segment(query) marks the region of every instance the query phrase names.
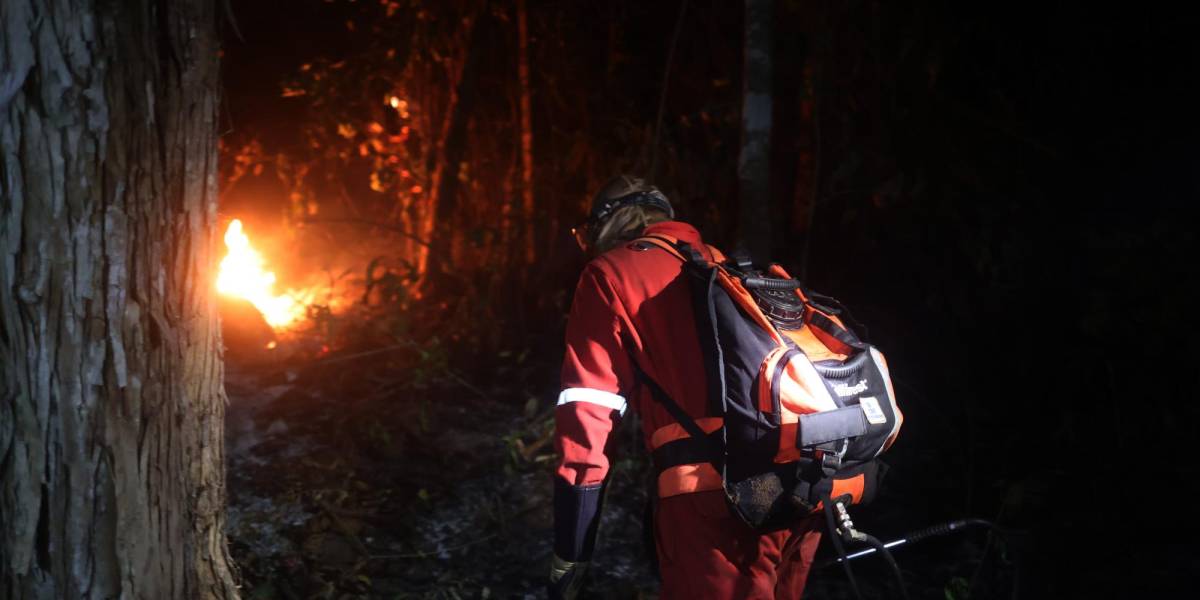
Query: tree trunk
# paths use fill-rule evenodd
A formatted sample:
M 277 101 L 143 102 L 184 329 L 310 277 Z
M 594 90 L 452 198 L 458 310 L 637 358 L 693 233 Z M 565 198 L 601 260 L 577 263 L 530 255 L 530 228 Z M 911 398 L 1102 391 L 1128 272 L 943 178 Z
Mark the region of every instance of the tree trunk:
M 448 262 L 455 237 L 462 233 L 449 222 L 456 212 L 460 185 L 459 170 L 467 149 L 468 128 L 478 97 L 477 81 L 484 50 L 483 43 L 492 18 L 490 12 L 489 5 L 486 1 L 472 25 L 465 58 L 453 95 L 452 107 L 449 111 L 441 148 L 441 155 L 433 180 L 434 189 L 429 213 L 433 219 L 427 224 L 429 248 L 426 254 L 424 273 L 427 289 L 429 284 L 436 286 L 442 275 L 441 271 Z
M 522 214 L 524 226 L 524 259 L 526 264 L 532 264 L 535 260 L 534 195 L 533 180 L 533 132 L 532 125 L 530 76 L 529 71 L 527 13 L 525 0 L 517 0 L 518 39 L 519 59 L 518 70 L 520 90 L 520 105 L 522 196 Z
M 772 119 L 772 103 L 771 80 L 772 75 L 771 42 L 772 0 L 745 0 L 743 100 L 742 115 L 742 144 L 738 164 L 740 211 L 739 219 L 741 240 L 754 259 L 761 261 L 770 258 L 770 138 Z
M 0 598 L 235 598 L 224 535 L 223 372 L 213 283 L 216 243 L 216 131 L 218 50 L 213 3 L 205 0 L 139 1 L 95 3 L 79 0 L 0 0 Z

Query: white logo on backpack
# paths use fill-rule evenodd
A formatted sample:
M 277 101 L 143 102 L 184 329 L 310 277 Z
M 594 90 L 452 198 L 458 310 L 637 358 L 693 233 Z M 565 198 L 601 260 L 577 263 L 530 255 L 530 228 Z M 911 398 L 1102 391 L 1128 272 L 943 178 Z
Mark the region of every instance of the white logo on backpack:
M 861 393 L 868 389 L 868 385 L 865 379 L 852 386 L 845 384 L 838 384 L 833 387 L 834 392 L 840 397 L 846 397 Z

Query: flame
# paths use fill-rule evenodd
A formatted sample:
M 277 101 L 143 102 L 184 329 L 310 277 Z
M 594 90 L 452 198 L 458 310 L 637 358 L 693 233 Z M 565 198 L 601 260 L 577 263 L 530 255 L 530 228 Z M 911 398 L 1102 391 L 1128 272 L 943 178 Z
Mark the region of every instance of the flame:
M 261 254 L 252 247 L 240 220 L 234 218 L 223 237 L 229 252 L 221 261 L 216 285 L 218 292 L 230 296 L 243 298 L 252 303 L 262 314 L 268 324 L 274 328 L 284 328 L 303 318 L 306 313 L 306 303 L 293 291 L 280 295 L 274 294 L 275 274 L 264 269 L 265 262 Z

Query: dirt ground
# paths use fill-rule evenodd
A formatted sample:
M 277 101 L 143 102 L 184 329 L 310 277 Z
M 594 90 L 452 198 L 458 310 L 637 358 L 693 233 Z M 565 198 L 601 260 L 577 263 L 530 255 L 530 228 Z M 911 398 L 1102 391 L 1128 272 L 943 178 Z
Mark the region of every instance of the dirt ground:
M 384 352 L 285 361 L 230 358 L 227 368 L 227 441 L 229 508 L 227 528 L 247 599 L 378 598 L 542 598 L 552 539 L 552 398 L 529 393 L 516 370 L 548 367 L 497 360 L 500 373 L 483 387 L 437 361 L 408 360 L 400 378 Z M 645 459 L 631 419 L 619 429 L 620 441 L 587 594 L 589 598 L 657 598 L 657 585 L 644 549 Z M 982 535 L 938 542 L 898 556 L 915 598 L 962 598 L 983 552 Z M 852 598 L 841 570 L 820 570 L 810 579 L 809 598 Z M 880 523 L 904 523 L 902 502 L 889 511 L 886 505 L 855 517 L 882 538 L 905 529 Z M 889 597 L 889 581 L 877 561 L 861 561 L 857 573 L 866 597 Z M 830 550 L 824 542 L 818 559 L 827 558 Z
M 425 389 L 404 388 L 363 396 L 358 385 L 342 385 L 341 377 L 355 375 L 346 365 L 272 366 L 230 364 L 227 372 L 228 527 L 232 552 L 242 572 L 246 598 L 541 598 L 551 549 L 552 400 L 514 397 L 519 390 L 492 387 L 489 395 L 451 378 L 435 377 Z M 653 597 L 654 581 L 642 556 L 641 509 L 645 502 L 640 456 L 617 461 L 590 593 L 603 598 Z

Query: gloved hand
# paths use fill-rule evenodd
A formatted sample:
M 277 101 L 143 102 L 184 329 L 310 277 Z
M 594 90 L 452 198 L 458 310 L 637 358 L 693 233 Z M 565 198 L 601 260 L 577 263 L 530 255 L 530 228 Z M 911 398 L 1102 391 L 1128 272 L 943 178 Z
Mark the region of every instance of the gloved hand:
M 550 567 L 549 582 L 547 588 L 550 600 L 574 600 L 579 594 L 589 563 L 585 562 L 569 562 L 554 554 Z

